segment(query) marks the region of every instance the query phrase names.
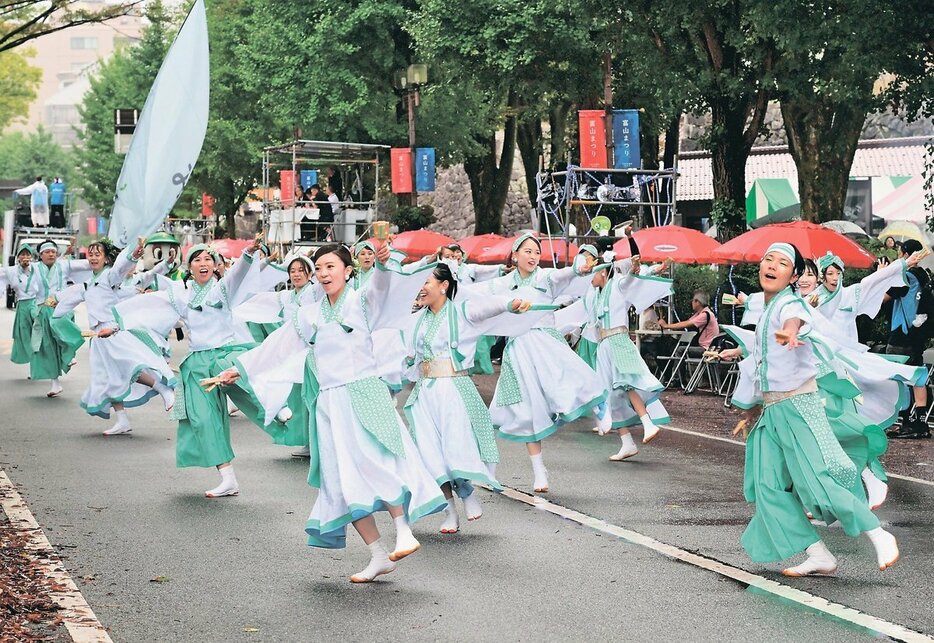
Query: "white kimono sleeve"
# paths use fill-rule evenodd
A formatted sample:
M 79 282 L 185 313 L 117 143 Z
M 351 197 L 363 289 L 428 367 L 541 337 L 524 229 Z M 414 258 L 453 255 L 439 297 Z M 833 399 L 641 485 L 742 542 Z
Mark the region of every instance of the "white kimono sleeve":
M 235 365 L 241 376 L 247 380 L 257 400 L 263 409 L 265 426 L 271 424 L 280 410 L 285 407 L 294 385 L 304 383 L 305 362 L 311 346 L 301 338 L 291 320 L 287 320 L 284 325 L 272 333 L 258 346 L 240 355 L 235 361 Z
M 908 285 L 907 276 L 907 263 L 902 259 L 876 271 L 866 277 L 858 284 L 847 287 L 844 292 L 853 292 L 853 314 L 858 315 L 867 315 L 873 318 L 879 313 L 886 293 L 889 288 Z
M 147 331 L 157 336 L 164 338 L 173 330 L 182 317 L 173 305 L 168 292 L 160 291 L 151 293 L 139 294 L 120 301 L 113 309 L 115 319 L 121 330 L 138 329 Z
M 377 262 L 373 267 L 374 272 L 364 293 L 367 323 L 370 330 L 374 331 L 383 328 L 404 329 L 410 324 L 412 306 L 416 299 L 430 272 L 430 266 L 426 266 L 419 271 L 411 274 L 398 272 Z
M 279 292 L 260 292 L 237 306 L 232 310 L 235 321 L 241 322 L 264 323 L 273 323 L 281 321 L 282 308 Z
M 633 306 L 639 315 L 660 300 L 672 294 L 672 280 L 663 277 L 635 275 L 630 272 L 626 278 L 616 280 L 617 288 Z
M 52 314 L 53 318 L 60 318 L 73 311 L 78 305 L 84 301 L 86 293 L 86 287 L 84 283 L 78 283 L 67 288 L 56 295 L 57 302 Z

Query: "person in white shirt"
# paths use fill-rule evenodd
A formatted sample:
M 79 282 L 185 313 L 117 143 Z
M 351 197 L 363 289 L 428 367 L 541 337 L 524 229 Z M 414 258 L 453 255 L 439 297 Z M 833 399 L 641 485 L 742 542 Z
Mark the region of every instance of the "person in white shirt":
M 49 202 L 48 189 L 43 181 L 42 176 L 37 176 L 35 182 L 27 187 L 15 190 L 16 194 L 24 196 L 30 196 L 31 220 L 34 227 L 49 227 Z

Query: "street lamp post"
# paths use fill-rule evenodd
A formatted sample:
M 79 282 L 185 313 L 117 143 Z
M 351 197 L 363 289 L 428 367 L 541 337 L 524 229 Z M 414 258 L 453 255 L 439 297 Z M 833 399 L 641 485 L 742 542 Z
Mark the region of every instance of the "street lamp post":
M 410 65 L 405 69 L 398 70 L 394 73 L 393 84 L 403 97 L 407 110 L 408 132 L 408 142 L 411 156 L 412 190 L 410 197 L 412 206 L 417 206 L 416 169 L 417 158 L 415 136 L 415 109 L 420 103 L 420 87 L 428 82 L 428 74 L 427 65 L 416 63 Z

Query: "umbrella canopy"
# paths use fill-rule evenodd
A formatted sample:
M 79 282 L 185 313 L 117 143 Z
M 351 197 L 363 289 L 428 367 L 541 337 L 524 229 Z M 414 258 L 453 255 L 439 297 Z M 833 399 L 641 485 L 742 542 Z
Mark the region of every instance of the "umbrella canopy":
M 897 241 L 903 241 L 907 239 L 914 239 L 920 242 L 924 245 L 928 244 L 927 237 L 917 224 L 908 221 L 900 220 L 889 223 L 879 234 L 878 237 L 882 241 L 889 237 L 893 237 Z
M 746 198 L 746 214 L 748 223 L 798 202 L 796 191 L 790 180 L 786 178 L 762 178 L 754 181 Z
M 685 264 L 700 264 L 723 263 L 722 259 L 713 256 L 712 252 L 721 245 L 714 239 L 697 230 L 673 225 L 642 228 L 633 234 L 639 247 L 640 255 L 643 260 L 649 262 L 661 262 L 668 258 L 676 263 Z M 613 248 L 619 258 L 630 257 L 628 240 L 622 239 L 615 243 Z
M 858 225 L 850 221 L 842 220 L 835 220 L 822 223 L 822 226 L 844 235 L 858 237 L 869 237 L 868 233 Z
M 729 241 L 713 251 L 712 255 L 730 263 L 757 262 L 761 260 L 767 249 L 774 242 L 793 243 L 805 257 L 816 258 L 830 252 L 840 257 L 847 266 L 858 268 L 870 268 L 877 259 L 858 244 L 837 232 L 810 222 L 798 221 L 796 222 L 775 224 L 747 232 Z
M 436 252 L 440 246 L 454 243 L 454 238 L 426 229 L 419 230 L 409 231 L 398 234 L 393 238 L 392 245 L 394 249 L 404 252 L 408 259 L 416 260 Z
M 910 179 L 881 200 L 873 204 L 873 214 L 888 221 L 904 220 L 919 223 L 924 222 L 927 215 L 925 190 L 923 177 L 918 176 Z
M 562 265 L 573 260 L 579 252 L 578 247 L 572 243 L 568 244 L 563 238 L 541 238 L 542 247 L 541 264 L 553 264 Z M 519 236 L 513 236 L 502 240 L 480 252 L 472 258 L 474 262 L 484 264 L 505 263 L 512 252 L 512 245 Z
M 241 240 L 243 239 L 215 239 L 210 245 L 220 253 L 224 258 L 231 259 L 239 258 L 245 249 L 252 245 L 253 239 Z
M 775 223 L 784 223 L 801 219 L 800 212 L 800 203 L 794 203 L 794 204 L 784 207 L 769 214 L 761 217 L 749 223 L 749 226 L 754 229 Z
M 467 258 L 472 259 L 485 250 L 490 248 L 505 238 L 501 235 L 489 233 L 490 234 L 476 235 L 467 237 L 457 242 L 464 251 Z

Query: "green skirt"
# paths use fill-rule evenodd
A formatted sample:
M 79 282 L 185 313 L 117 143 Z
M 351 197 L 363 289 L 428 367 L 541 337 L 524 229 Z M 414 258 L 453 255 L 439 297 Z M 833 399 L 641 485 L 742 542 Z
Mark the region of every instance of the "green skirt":
M 838 518 L 846 535 L 853 537 L 879 526 L 879 521 L 869 509 L 864 498 L 857 497 L 850 489 L 859 478 L 859 473 L 836 442 L 817 392 L 792 397 L 766 407 L 747 441 L 744 478 L 744 491 L 747 501 L 755 504 L 755 512 L 741 539 L 742 545 L 755 562 L 773 562 L 785 559 L 802 552 L 820 539 L 814 527 L 808 519 L 800 497 L 806 497 L 823 515 Z
M 477 342 L 474 359 L 474 364 L 469 371 L 471 375 L 494 374 L 494 369 L 491 357 L 491 350 L 498 338 L 494 336 L 481 336 Z
M 282 322 L 266 323 L 246 322 L 249 331 L 254 340 L 258 343 L 260 343 L 265 340 L 268 336 L 282 325 Z
M 53 309 L 44 305 L 37 307 L 38 311 L 32 330 L 30 369 L 32 379 L 37 380 L 57 378 L 71 369 L 69 365 L 84 342 L 80 330 L 75 323 L 73 313 L 56 319 L 52 319 Z
M 17 301 L 13 327 L 13 340 L 11 354 L 11 362 L 18 364 L 29 364 L 32 354 L 31 344 L 32 330 L 38 309 L 35 299 Z
M 600 344 L 581 337 L 576 347 L 576 352 L 592 369 L 596 370 L 597 364 L 597 349 Z
M 182 386 L 183 394 L 176 404 L 184 404 L 183 419 L 179 419 L 177 432 L 176 461 L 178 467 L 212 467 L 230 462 L 234 457 L 230 439 L 230 425 L 226 397 L 230 398 L 244 415 L 260 427 L 264 428 L 262 411 L 251 395 L 239 386 L 217 387 L 208 393 L 198 384 L 202 379 L 216 376 L 233 366 L 233 359 L 251 348 L 253 344 L 234 344 L 212 349 L 192 352 L 182 361 L 178 380 Z
M 287 405 L 294 415 L 285 423 L 275 422 L 265 429 L 271 435 L 274 444 L 280 445 L 305 447 L 309 446 L 308 411 L 302 395 L 302 385 L 297 383 L 293 388 L 287 401 Z

